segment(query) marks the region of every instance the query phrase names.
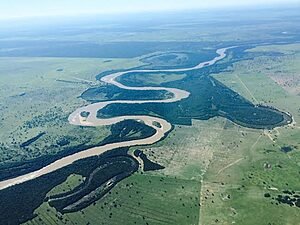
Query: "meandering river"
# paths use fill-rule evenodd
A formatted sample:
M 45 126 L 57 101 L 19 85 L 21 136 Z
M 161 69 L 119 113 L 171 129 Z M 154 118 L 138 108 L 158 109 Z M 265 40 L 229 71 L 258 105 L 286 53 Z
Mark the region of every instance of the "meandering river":
M 142 139 L 120 142 L 108 144 L 101 146 L 88 149 L 62 158 L 40 169 L 17 177 L 6 180 L 0 182 L 0 190 L 4 189 L 8 187 L 28 181 L 62 168 L 78 160 L 89 157 L 99 155 L 110 150 L 121 147 L 127 147 L 141 145 L 149 145 L 155 143 L 163 138 L 167 132 L 171 130 L 172 126 L 169 122 L 163 119 L 151 116 L 142 115 L 126 116 L 122 116 L 110 118 L 97 118 L 97 112 L 108 105 L 118 103 L 134 104 L 151 103 L 167 103 L 179 101 L 188 97 L 190 93 L 186 91 L 174 88 L 158 87 L 132 87 L 126 86 L 118 82 L 116 78 L 128 73 L 137 72 L 147 73 L 154 72 L 181 72 L 199 69 L 215 64 L 218 61 L 226 57 L 226 50 L 230 48 L 221 48 L 215 52 L 219 55 L 210 61 L 202 62 L 195 66 L 190 68 L 172 69 L 146 70 L 130 70 L 122 72 L 117 72 L 101 78 L 101 81 L 118 86 L 120 88 L 131 90 L 164 90 L 173 93 L 173 97 L 171 98 L 159 100 L 121 100 L 101 102 L 92 104 L 79 108 L 69 116 L 68 121 L 69 119 L 70 124 L 84 126 L 96 126 L 111 125 L 124 120 L 135 120 L 140 121 L 153 128 L 156 130 L 155 134 L 150 137 Z M 82 112 L 89 112 L 88 117 L 82 117 Z M 159 127 L 154 124 L 158 123 L 162 126 Z

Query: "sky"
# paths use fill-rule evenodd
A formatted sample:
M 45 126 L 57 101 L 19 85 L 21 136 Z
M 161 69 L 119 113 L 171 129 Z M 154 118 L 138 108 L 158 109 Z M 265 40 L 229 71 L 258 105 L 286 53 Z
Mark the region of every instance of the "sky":
M 212 8 L 254 6 L 255 5 L 265 5 L 288 4 L 288 3 L 300 5 L 300 0 L 0 0 L 0 19 L 4 19 L 24 17 L 55 16 L 70 16 L 84 14 L 118 14 L 123 13 L 146 12 L 169 11 L 191 9 L 205 9 Z

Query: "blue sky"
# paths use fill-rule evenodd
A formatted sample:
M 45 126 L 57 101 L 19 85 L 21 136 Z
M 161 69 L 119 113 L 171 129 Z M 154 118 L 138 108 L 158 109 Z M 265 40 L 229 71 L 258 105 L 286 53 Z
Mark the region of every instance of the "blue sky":
M 262 5 L 271 5 L 283 3 L 286 4 L 291 3 L 300 5 L 300 0 L 0 0 L 0 19 L 20 17 L 41 16 L 71 15 L 84 14 L 101 14 L 124 13 L 150 11 L 148 12 L 162 11 L 166 10 L 170 11 L 174 10 L 195 9 L 220 8 L 224 7 Z

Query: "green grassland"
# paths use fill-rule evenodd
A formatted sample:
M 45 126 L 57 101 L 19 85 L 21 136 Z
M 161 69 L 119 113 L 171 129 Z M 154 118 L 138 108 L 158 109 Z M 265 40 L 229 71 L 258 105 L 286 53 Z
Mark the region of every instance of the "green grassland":
M 71 174 L 64 182 L 59 185 L 55 187 L 49 192 L 48 192 L 47 196 L 51 196 L 53 195 L 62 193 L 67 192 L 71 190 L 82 183 L 86 179 L 80 175 L 76 174 Z
M 299 45 L 290 46 L 281 45 L 274 48 L 266 47 L 259 47 L 250 51 L 275 51 L 282 52 L 286 55 L 273 57 L 262 57 L 236 63 L 230 71 L 212 76 L 254 103 L 271 105 L 277 108 L 291 113 L 296 123 L 271 130 L 259 130 L 242 127 L 222 118 L 214 118 L 203 121 L 193 121 L 193 126 L 175 126 L 172 132 L 162 141 L 150 146 L 134 147 L 129 150 L 142 149 L 149 159 L 164 166 L 163 170 L 145 172 L 141 171 L 122 181 L 105 197 L 79 212 L 62 215 L 57 212 L 46 203 L 36 210 L 37 217 L 26 224 L 157 224 L 197 224 L 201 225 L 220 224 L 237 224 L 250 225 L 254 224 L 271 225 L 299 225 L 299 208 L 285 204 L 279 204 L 275 199 L 278 195 L 282 195 L 284 190 L 299 192 L 300 153 L 300 129 L 298 123 L 300 116 L 299 108 L 300 96 L 294 91 L 294 87 L 286 86 L 276 82 L 271 75 L 275 74 L 279 67 L 286 71 L 282 75 L 296 77 L 300 58 L 298 53 Z M 78 184 L 79 180 L 75 177 L 69 177 L 67 181 L 51 192 L 55 193 L 72 188 Z M 156 84 L 163 83 L 167 78 L 158 74 L 158 78 L 153 77 L 150 81 Z M 292 151 L 285 153 L 280 149 L 286 146 L 292 146 Z M 270 193 L 270 198 L 264 195 Z
M 87 104 L 84 100 L 78 98 L 84 90 L 92 86 L 101 85 L 95 81 L 95 75 L 106 70 L 113 69 L 124 69 L 139 65 L 138 59 L 125 59 L 107 60 L 103 59 L 59 58 L 1 58 L 0 67 L 0 124 L 1 128 L 0 137 L 1 142 L 0 147 L 1 151 L 0 158 L 1 165 L 12 162 L 20 162 L 46 155 L 58 153 L 67 148 L 69 149 L 76 148 L 83 144 L 88 146 L 99 142 L 109 134 L 109 127 L 85 128 L 70 125 L 67 119 L 70 113 L 81 106 Z M 20 147 L 20 144 L 41 133 L 42 131 L 47 133 L 27 147 Z M 61 146 L 58 143 L 67 138 L 70 142 Z
M 199 183 L 195 181 L 186 180 L 174 177 L 156 176 L 144 174 L 136 174 L 122 181 L 107 195 L 102 199 L 96 202 L 92 205 L 84 209 L 79 212 L 62 215 L 57 212 L 46 203 L 45 203 L 35 212 L 39 215 L 34 219 L 25 224 L 113 224 L 117 225 L 122 224 L 197 224 L 199 211 Z M 62 187 L 67 188 L 67 182 L 65 182 Z
M 270 46 L 264 47 L 258 47 L 250 51 L 272 51 L 284 53 L 285 52 L 289 52 L 282 56 L 266 57 L 258 57 L 253 60 L 249 60 L 234 64 L 232 70 L 235 72 L 222 73 L 213 76 L 223 83 L 249 100 L 257 104 L 261 104 L 270 105 L 282 110 L 290 112 L 296 121 L 300 121 L 299 101 L 300 85 L 299 81 L 300 77 L 299 73 L 300 51 L 299 53 L 300 46 L 299 44 L 292 45 L 277 45 L 273 50 Z M 286 80 L 286 78 L 292 79 L 290 86 L 280 80 Z
M 121 181 L 104 197 L 78 212 L 62 214 L 49 205 L 47 200 L 35 210 L 36 217 L 24 224 L 28 225 L 59 224 L 108 225 L 229 225 L 300 225 L 300 208 L 279 203 L 275 198 L 285 190 L 294 191 L 300 195 L 300 72 L 300 44 L 260 46 L 246 51 L 254 54 L 262 51 L 269 54 L 249 60 L 239 61 L 225 71 L 211 76 L 254 103 L 271 106 L 293 114 L 294 123 L 271 130 L 262 130 L 246 128 L 221 117 L 215 117 L 208 120 L 192 120 L 192 126 L 176 125 L 166 138 L 154 145 L 130 148 L 130 154 L 140 148 L 150 160 L 166 167 L 161 170 L 145 172 L 141 170 Z M 62 152 L 85 148 L 97 144 L 110 134 L 111 127 L 84 127 L 69 125 L 67 118 L 77 108 L 90 103 L 78 97 L 87 89 L 102 86 L 101 82 L 95 81 L 95 75 L 112 70 L 120 70 L 142 66 L 151 66 L 151 62 L 143 61 L 145 57 L 184 50 L 206 54 L 210 51 L 225 46 L 245 46 L 262 43 L 292 42 L 299 39 L 299 11 L 295 9 L 244 11 L 189 12 L 185 15 L 179 14 L 154 15 L 145 13 L 133 18 L 118 22 L 99 19 L 97 23 L 88 21 L 75 26 L 61 25 L 46 32 L 44 28 L 34 32 L 22 25 L 23 32 L 11 33 L 12 24 L 7 25 L 10 29 L 4 31 L 0 41 L 2 55 L 21 52 L 26 55 L 53 54 L 62 58 L 38 57 L 0 57 L 0 178 L 4 167 L 19 169 L 14 164 L 29 161 L 36 165 L 39 157 L 57 155 Z M 164 86 L 168 82 L 179 82 L 190 75 L 186 73 L 149 73 L 145 76 L 128 75 L 128 79 L 140 85 Z M 73 173 L 63 182 L 48 192 L 49 196 L 69 191 L 81 184 L 87 177 Z M 115 55 L 113 59 L 89 58 L 96 52 Z M 25 148 L 20 145 L 44 132 L 42 136 Z M 221 63 L 233 61 L 235 56 L 229 54 Z M 139 138 L 142 133 L 136 131 L 130 138 Z M 109 140 L 125 138 L 118 133 Z M 291 147 L 291 152 L 283 152 L 281 147 Z M 24 190 L 30 198 L 34 190 Z M 15 210 L 11 215 L 19 218 Z M 154 67 L 160 60 L 153 60 Z
M 299 93 L 289 92 L 289 86 L 281 86 L 273 80 L 271 75 L 276 73 L 277 69 L 282 68 L 285 72 L 281 76 L 289 76 L 295 72 L 299 66 L 299 44 L 294 46 L 258 47 L 255 51 L 273 51 L 288 52 L 287 55 L 276 58 L 261 57 L 250 61 L 246 61 L 235 64 L 232 72 L 218 74 L 214 77 L 253 102 L 263 104 L 270 104 L 275 107 L 292 113 L 296 123 L 289 126 L 277 128 L 271 131 L 247 131 L 243 128 L 239 128 L 240 132 L 232 133 L 229 138 L 227 128 L 221 136 L 224 146 L 215 146 L 218 150 L 205 175 L 202 190 L 202 197 L 201 218 L 202 224 L 258 224 L 284 224 L 299 224 L 299 208 L 290 206 L 286 204 L 279 204 L 273 199 L 282 194 L 284 190 L 293 190 L 299 193 L 300 188 L 299 184 L 300 160 L 299 150 L 300 146 L 300 131 L 298 123 L 300 114 L 299 109 L 300 98 Z M 291 152 L 285 153 L 280 149 L 285 146 L 293 146 Z M 228 143 L 235 143 L 239 146 L 235 151 Z M 267 192 L 272 197 L 263 197 Z

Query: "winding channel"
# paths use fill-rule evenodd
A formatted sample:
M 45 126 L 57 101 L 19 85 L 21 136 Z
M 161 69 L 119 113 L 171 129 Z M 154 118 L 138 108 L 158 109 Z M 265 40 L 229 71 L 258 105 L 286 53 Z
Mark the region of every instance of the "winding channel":
M 230 48 L 221 48 L 215 52 L 219 55 L 210 61 L 202 62 L 195 66 L 190 68 L 149 70 L 132 70 L 114 73 L 101 78 L 101 81 L 118 86 L 120 88 L 130 90 L 156 90 L 154 91 L 163 90 L 173 93 L 173 97 L 168 99 L 158 100 L 143 100 L 139 101 L 133 100 L 118 100 L 95 103 L 79 108 L 69 116 L 68 120 L 70 124 L 81 126 L 96 126 L 111 125 L 128 119 L 140 121 L 156 130 L 155 134 L 149 137 L 142 139 L 107 144 L 102 146 L 90 148 L 86 150 L 64 157 L 38 170 L 13 178 L 6 180 L 0 182 L 0 190 L 31 180 L 69 165 L 78 160 L 93 156 L 99 155 L 105 152 L 116 148 L 143 145 L 149 145 L 157 142 L 163 138 L 167 132 L 171 130 L 172 126 L 169 122 L 163 119 L 151 116 L 142 115 L 126 116 L 122 116 L 110 118 L 97 118 L 97 112 L 108 105 L 119 103 L 133 104 L 152 103 L 167 103 L 179 101 L 188 97 L 190 93 L 186 91 L 174 88 L 158 87 L 133 87 L 125 86 L 115 79 L 125 74 L 136 72 L 144 73 L 157 72 L 181 72 L 199 69 L 215 64 L 218 61 L 226 57 L 226 50 Z M 81 112 L 89 112 L 87 119 L 81 116 Z M 160 123 L 160 127 L 155 126 L 155 123 Z

